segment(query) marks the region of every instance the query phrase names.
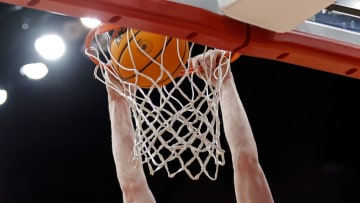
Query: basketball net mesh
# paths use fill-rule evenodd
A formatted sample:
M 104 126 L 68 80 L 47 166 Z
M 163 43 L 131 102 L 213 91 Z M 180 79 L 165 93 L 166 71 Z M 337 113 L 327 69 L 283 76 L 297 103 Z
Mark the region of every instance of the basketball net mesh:
M 230 66 L 229 57 L 225 51 L 213 51 L 203 45 L 200 52 L 195 58 L 191 58 L 195 51 L 195 44 L 189 42 L 189 60 L 181 65 L 183 70 L 180 77 L 173 79 L 168 85 L 160 86 L 153 79 L 153 84 L 148 88 L 140 88 L 136 83 L 131 83 L 122 79 L 114 68 L 113 57 L 110 52 L 110 45 L 114 37 L 110 32 L 105 32 L 94 29 L 91 46 L 86 47 L 85 53 L 97 64 L 94 71 L 95 78 L 115 90 L 127 100 L 132 113 L 135 136 L 134 140 L 135 144 L 131 161 L 135 161 L 134 165 L 139 164 L 146 164 L 151 175 L 164 167 L 169 177 L 173 177 L 180 172 L 184 171 L 190 178 L 195 180 L 204 174 L 212 180 L 217 179 L 219 165 L 225 165 L 224 152 L 220 143 L 220 129 L 219 106 L 220 92 L 223 77 Z M 208 56 L 208 66 L 213 66 L 219 56 L 222 63 L 210 73 L 209 68 L 202 66 L 203 72 L 199 72 L 198 61 Z M 163 74 L 171 75 L 163 65 L 155 61 L 149 55 L 149 59 L 158 64 Z M 110 74 L 116 79 L 116 85 L 107 78 Z M 130 29 L 126 29 L 123 34 L 133 35 Z M 129 69 L 117 63 L 120 68 Z M 135 71 L 139 77 L 143 73 Z M 130 60 L 137 61 L 136 57 Z M 137 50 L 142 48 L 138 45 Z

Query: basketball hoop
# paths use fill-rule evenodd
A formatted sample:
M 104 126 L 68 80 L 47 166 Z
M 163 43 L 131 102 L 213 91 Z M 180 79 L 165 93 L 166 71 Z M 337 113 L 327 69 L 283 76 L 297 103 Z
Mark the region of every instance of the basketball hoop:
M 134 30 L 120 27 L 116 25 L 103 24 L 89 32 L 85 42 L 85 54 L 96 64 L 94 75 L 99 81 L 112 88 L 125 98 L 129 104 L 132 113 L 135 133 L 133 155 L 138 164 L 146 164 L 151 175 L 164 167 L 169 177 L 173 177 L 180 172 L 184 171 L 190 178 L 196 180 L 203 174 L 213 180 L 217 179 L 218 167 L 225 164 L 224 153 L 220 143 L 220 129 L 219 106 L 220 92 L 223 77 L 230 66 L 231 58 L 229 52 L 218 50 L 221 54 L 218 67 L 214 69 L 214 73 L 199 73 L 199 67 L 191 67 L 190 58 L 195 56 L 204 58 L 210 48 L 189 42 L 188 52 L 180 52 L 180 39 L 176 39 L 177 51 L 178 58 L 185 58 L 181 54 L 186 53 L 186 61 L 180 60 L 181 73 L 173 78 L 165 63 L 165 49 L 168 37 L 164 38 L 159 58 L 157 61 L 139 45 L 139 40 L 131 40 L 136 38 Z M 140 51 L 151 63 L 158 63 L 157 67 L 161 72 L 158 77 L 167 76 L 170 80 L 165 84 L 159 85 L 159 78 L 151 78 L 135 66 L 138 59 L 134 56 Z M 126 67 L 117 60 L 111 47 L 114 40 L 127 40 L 126 44 L 136 43 L 136 46 L 126 46 L 133 67 Z M 135 74 L 135 80 L 126 80 L 120 74 L 122 70 L 131 71 Z M 143 88 L 140 83 L 143 78 L 147 78 L 152 84 Z M 117 86 L 105 78 L 109 75 L 116 79 Z M 211 57 L 220 58 L 218 54 Z

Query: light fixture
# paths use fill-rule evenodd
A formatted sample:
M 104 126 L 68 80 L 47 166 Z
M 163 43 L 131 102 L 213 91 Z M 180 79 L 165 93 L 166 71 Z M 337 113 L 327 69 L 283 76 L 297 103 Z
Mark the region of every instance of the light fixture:
M 36 40 L 34 45 L 37 52 L 43 57 L 48 60 L 55 60 L 61 57 L 65 52 L 65 44 L 62 38 L 59 36 L 55 34 L 48 34 L 50 35 L 45 35 L 40 37 Z
M 93 18 L 80 18 L 81 23 L 86 27 L 89 28 L 94 28 L 101 24 L 101 21 L 97 19 Z
M 6 102 L 7 98 L 7 91 L 4 89 L 0 89 L 0 105 L 4 104 Z
M 47 75 L 48 71 L 48 69 L 46 65 L 42 63 L 30 63 L 32 64 L 27 64 L 21 67 L 20 72 L 23 75 L 29 78 L 30 79 L 36 80 L 41 79 Z

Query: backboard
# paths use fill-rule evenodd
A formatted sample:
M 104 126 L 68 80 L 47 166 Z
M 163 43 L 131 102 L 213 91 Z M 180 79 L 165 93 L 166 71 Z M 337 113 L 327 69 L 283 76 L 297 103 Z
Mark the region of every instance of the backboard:
M 159 0 L 155 1 L 137 0 L 130 1 L 124 0 L 100 0 L 84 1 L 58 0 L 2 0 L 2 2 L 76 17 L 95 17 L 106 23 L 118 24 L 125 27 L 130 27 L 176 37 L 197 43 L 246 55 L 269 59 L 302 66 L 354 78 L 360 78 L 359 63 L 360 56 L 359 35 L 357 27 L 358 19 L 358 2 L 354 0 L 342 0 L 338 1 L 328 0 L 315 1 L 275 0 L 264 1 L 252 0 L 240 1 L 236 0 L 200 1 L 179 0 L 167 1 Z

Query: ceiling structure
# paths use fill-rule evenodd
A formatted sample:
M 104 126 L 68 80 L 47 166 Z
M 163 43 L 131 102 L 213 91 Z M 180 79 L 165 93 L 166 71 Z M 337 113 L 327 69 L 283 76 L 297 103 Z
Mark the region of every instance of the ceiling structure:
M 83 53 L 83 43 L 88 30 L 82 26 L 76 18 L 38 11 L 0 3 L 0 87 L 8 90 L 8 101 L 0 107 L 0 202 L 8 203 L 21 202 L 121 202 L 121 193 L 117 182 L 111 153 L 110 130 L 107 108 L 107 98 L 104 86 L 93 77 L 94 66 Z M 276 202 L 353 202 L 360 199 L 357 188 L 359 174 L 357 137 L 360 133 L 359 127 L 360 117 L 359 80 L 322 72 L 302 67 L 251 57 L 243 56 L 231 65 L 239 92 L 248 114 L 259 149 L 260 161 L 268 178 Z M 194 182 L 181 175 L 172 179 L 167 178 L 164 173 L 160 172 L 148 177 L 150 186 L 159 202 L 234 202 L 230 153 L 224 139 L 224 147 L 227 151 L 227 165 L 221 168 L 218 181 L 210 181 L 205 178 Z M 65 38 L 67 49 L 66 55 L 59 61 L 44 61 L 33 49 L 33 39 L 44 33 L 59 33 Z M 29 80 L 19 73 L 19 67 L 30 62 L 45 62 L 50 69 L 47 77 L 38 81 Z

